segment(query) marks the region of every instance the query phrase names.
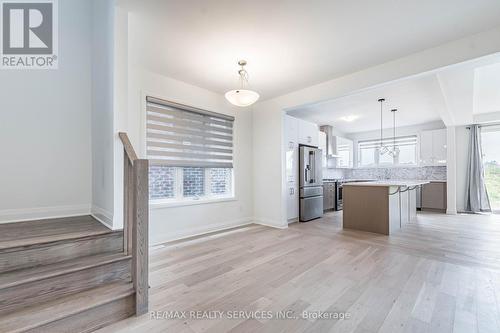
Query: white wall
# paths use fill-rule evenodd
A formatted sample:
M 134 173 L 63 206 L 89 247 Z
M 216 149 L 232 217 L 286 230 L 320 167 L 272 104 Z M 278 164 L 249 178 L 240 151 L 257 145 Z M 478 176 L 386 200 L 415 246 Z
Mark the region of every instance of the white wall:
M 90 135 L 91 107 L 91 2 L 78 0 L 59 1 L 59 70 L 0 70 L 0 154 L 2 162 L 0 166 L 0 222 L 36 218 L 84 214 L 89 214 L 91 198 L 91 139 Z
M 456 145 L 456 189 L 457 211 L 462 213 L 465 209 L 465 203 L 466 181 L 466 174 L 468 154 L 469 136 L 469 130 L 464 126 L 457 126 L 455 131 Z
M 114 125 L 113 121 L 114 67 L 114 0 L 93 0 L 92 35 L 92 101 L 91 124 L 92 159 L 92 205 L 91 210 L 93 215 L 108 226 L 113 228 L 113 141 Z
M 270 100 L 269 102 L 261 103 L 253 108 L 253 155 L 254 205 L 253 209 L 256 222 L 267 225 L 284 228 L 288 225 L 286 217 L 286 175 L 284 158 L 282 157 L 285 153 L 283 148 L 284 136 L 284 117 L 285 113 L 281 111 L 279 104 L 274 104 Z
M 197 234 L 250 223 L 253 219 L 252 184 L 252 119 L 250 110 L 231 107 L 222 96 L 213 92 L 137 68 L 130 68 L 129 72 L 130 78 L 128 125 L 128 131 L 133 145 L 138 150 L 138 154 L 144 157 L 145 151 L 144 129 L 145 106 L 144 102 L 146 94 L 152 96 L 224 114 L 235 116 L 234 131 L 234 170 L 235 200 L 228 201 L 167 208 L 152 205 L 150 209 L 150 244 L 156 244 Z
M 251 223 L 253 219 L 252 174 L 252 112 L 247 108 L 237 108 L 228 103 L 222 95 L 148 71 L 140 60 L 148 57 L 137 57 L 143 50 L 135 48 L 138 38 L 142 38 L 144 33 L 140 22 L 131 12 L 128 17 L 128 53 L 129 57 L 128 80 L 128 111 L 120 116 L 119 122 L 123 125 L 128 134 L 133 145 L 140 157 L 145 157 L 145 96 L 148 95 L 220 113 L 234 116 L 234 174 L 235 200 L 176 207 L 167 207 L 150 206 L 150 244 L 155 244 L 220 229 Z
M 447 170 L 446 168 L 447 176 L 447 214 L 453 215 L 457 214 L 457 150 L 456 130 L 456 126 L 447 126 Z
M 114 109 L 113 122 L 113 147 L 114 145 L 113 157 L 113 229 L 119 229 L 123 228 L 123 178 L 124 180 L 123 167 L 124 149 L 118 134 L 120 132 L 127 132 L 128 98 L 128 78 L 129 56 L 129 43 L 128 24 L 129 14 L 127 10 L 117 5 L 114 12 L 114 50 L 113 75 L 114 79 L 113 92 L 113 105 Z

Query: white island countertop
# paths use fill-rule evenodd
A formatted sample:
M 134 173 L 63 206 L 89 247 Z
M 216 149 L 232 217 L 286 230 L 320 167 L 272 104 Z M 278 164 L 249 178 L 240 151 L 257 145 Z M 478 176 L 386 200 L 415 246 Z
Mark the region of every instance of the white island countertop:
M 426 180 L 377 180 L 379 181 L 361 182 L 344 183 L 343 186 L 370 186 L 387 187 L 396 186 L 400 187 L 402 186 L 406 187 L 410 187 L 422 185 L 430 183 L 430 181 Z

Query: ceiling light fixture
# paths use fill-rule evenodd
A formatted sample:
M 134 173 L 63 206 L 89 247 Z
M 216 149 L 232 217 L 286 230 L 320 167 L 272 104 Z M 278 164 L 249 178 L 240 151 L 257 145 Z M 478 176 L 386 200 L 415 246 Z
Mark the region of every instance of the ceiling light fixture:
M 393 115 L 393 136 L 392 141 L 393 145 L 391 146 L 384 145 L 383 132 L 383 104 L 385 101 L 384 97 L 377 100 L 380 104 L 380 141 L 379 154 L 382 155 L 388 154 L 393 157 L 397 157 L 399 155 L 400 151 L 399 147 L 396 144 L 396 120 L 395 115 L 398 109 L 392 109 L 391 112 Z
M 242 68 L 238 71 L 240 83 L 240 89 L 233 90 L 229 91 L 225 94 L 225 98 L 232 104 L 240 107 L 244 107 L 249 106 L 255 103 L 260 97 L 258 93 L 254 91 L 245 88 L 249 86 L 249 82 L 248 81 L 249 77 L 248 72 L 243 67 L 248 63 L 244 60 L 239 60 L 238 65 Z
M 347 122 L 351 122 L 358 119 L 360 117 L 357 115 L 350 115 L 348 116 L 344 116 L 340 118 L 342 120 Z

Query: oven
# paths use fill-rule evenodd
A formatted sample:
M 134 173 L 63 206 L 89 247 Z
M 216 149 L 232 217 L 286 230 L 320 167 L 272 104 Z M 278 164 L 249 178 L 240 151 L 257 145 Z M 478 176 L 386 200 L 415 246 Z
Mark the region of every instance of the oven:
M 343 182 L 341 181 L 337 181 L 335 184 L 335 210 L 338 211 L 343 209 Z

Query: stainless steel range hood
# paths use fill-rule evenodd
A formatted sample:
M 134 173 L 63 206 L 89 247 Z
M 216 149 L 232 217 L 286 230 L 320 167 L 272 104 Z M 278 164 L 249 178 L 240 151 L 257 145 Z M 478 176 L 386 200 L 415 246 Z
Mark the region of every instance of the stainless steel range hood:
M 326 135 L 326 155 L 329 157 L 338 157 L 337 146 L 337 138 L 334 134 L 333 131 L 333 127 L 329 125 L 322 125 L 324 126 L 320 126 L 320 131 L 325 133 Z

